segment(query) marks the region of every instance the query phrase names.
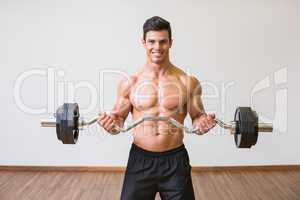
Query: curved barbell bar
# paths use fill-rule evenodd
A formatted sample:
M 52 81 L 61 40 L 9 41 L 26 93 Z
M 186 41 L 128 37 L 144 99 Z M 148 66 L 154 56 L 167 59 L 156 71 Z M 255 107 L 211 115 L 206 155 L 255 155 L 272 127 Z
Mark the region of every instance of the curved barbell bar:
M 114 128 L 119 132 L 126 132 L 137 126 L 145 121 L 165 121 L 170 123 L 174 125 L 174 126 L 183 130 L 187 133 L 194 133 L 199 134 L 198 129 L 193 129 L 185 126 L 173 118 L 169 117 L 161 116 L 145 116 L 130 125 L 124 128 L 120 127 L 116 125 Z M 233 134 L 235 133 L 236 122 L 232 121 L 228 123 L 226 123 L 221 120 L 217 118 L 214 118 L 215 122 L 221 127 L 225 129 L 229 129 L 232 135 Z M 273 131 L 273 127 L 272 123 L 258 123 L 258 132 L 271 132 Z M 80 120 L 78 124 L 78 129 L 83 129 L 83 127 L 88 126 L 96 122 L 98 118 L 99 117 L 97 117 L 88 121 Z M 56 122 L 54 119 L 53 121 L 49 120 L 42 120 L 41 122 L 41 126 L 44 127 L 56 127 Z

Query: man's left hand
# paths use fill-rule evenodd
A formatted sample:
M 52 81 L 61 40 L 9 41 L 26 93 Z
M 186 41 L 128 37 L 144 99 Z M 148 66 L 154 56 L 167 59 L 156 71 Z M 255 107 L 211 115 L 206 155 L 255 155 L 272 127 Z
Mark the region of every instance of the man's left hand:
M 204 114 L 199 117 L 195 119 L 194 118 L 193 124 L 193 128 L 198 130 L 197 133 L 197 134 L 201 135 L 206 133 L 216 125 L 215 118 L 215 114 Z

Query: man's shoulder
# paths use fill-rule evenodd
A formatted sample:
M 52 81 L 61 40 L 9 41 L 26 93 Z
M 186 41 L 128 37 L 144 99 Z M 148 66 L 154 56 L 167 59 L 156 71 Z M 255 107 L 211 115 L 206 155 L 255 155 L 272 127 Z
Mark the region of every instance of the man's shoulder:
M 189 74 L 188 74 L 181 69 L 180 67 L 174 66 L 175 68 L 176 74 L 183 84 L 187 86 L 187 87 L 191 87 L 195 86 L 199 84 L 199 81 L 197 77 L 193 75 Z
M 136 73 L 132 74 L 127 74 L 122 77 L 120 81 L 120 84 L 125 85 L 131 86 L 136 82 L 138 78 L 138 74 Z
M 135 84 L 137 80 L 137 78 L 138 78 L 136 74 L 131 75 L 127 74 L 123 76 L 119 82 L 119 84 L 118 88 L 120 92 L 120 94 L 122 94 L 126 96 L 128 96 L 130 93 L 132 88 Z

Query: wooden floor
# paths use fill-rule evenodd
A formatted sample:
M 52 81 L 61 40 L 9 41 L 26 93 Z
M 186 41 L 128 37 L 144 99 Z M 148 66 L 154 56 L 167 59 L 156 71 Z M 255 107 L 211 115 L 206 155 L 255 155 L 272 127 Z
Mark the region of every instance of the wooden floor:
M 101 172 L 28 172 L 0 171 L 0 199 L 3 200 L 70 200 L 74 199 L 91 200 L 99 199 L 108 200 L 115 200 L 119 199 L 123 178 L 123 173 Z M 300 200 L 300 170 L 266 171 L 259 171 L 253 170 L 251 171 L 239 171 L 193 172 L 192 175 L 196 199 L 215 200 L 269 200 Z M 160 199 L 158 195 L 156 199 Z

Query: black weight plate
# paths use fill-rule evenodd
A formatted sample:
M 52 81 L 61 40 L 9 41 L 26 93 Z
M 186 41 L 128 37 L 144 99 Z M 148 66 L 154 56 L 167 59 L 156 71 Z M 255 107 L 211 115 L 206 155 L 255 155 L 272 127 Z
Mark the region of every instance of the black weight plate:
M 62 135 L 61 122 L 63 117 L 63 113 L 64 111 L 63 106 L 61 106 L 57 109 L 56 114 L 56 131 L 58 140 L 62 140 Z
M 74 109 L 72 110 L 73 114 L 73 138 L 74 144 L 77 142 L 79 134 L 79 127 L 78 129 L 79 123 L 79 115 L 80 117 L 79 111 L 79 107 L 77 103 L 74 104 Z
M 236 131 L 234 137 L 236 145 L 239 148 L 250 148 L 251 146 L 256 144 L 258 136 L 258 118 L 256 112 L 254 111 L 249 107 L 240 107 L 238 108 L 237 108 L 235 113 L 234 120 L 236 123 Z
M 79 108 L 77 103 L 64 103 L 63 108 L 63 116 L 61 122 L 61 133 L 62 139 L 60 140 L 64 143 L 62 144 L 76 144 L 79 134 L 78 126 L 79 112 Z
M 62 107 L 63 107 L 62 117 L 61 122 L 61 140 L 63 144 L 68 144 L 69 140 L 68 142 L 68 135 L 70 135 L 68 128 L 67 118 L 68 114 L 68 104 L 66 103 L 64 103 Z

